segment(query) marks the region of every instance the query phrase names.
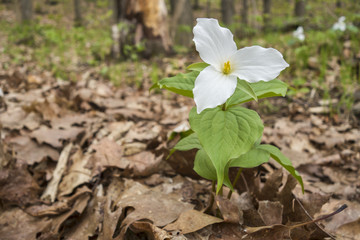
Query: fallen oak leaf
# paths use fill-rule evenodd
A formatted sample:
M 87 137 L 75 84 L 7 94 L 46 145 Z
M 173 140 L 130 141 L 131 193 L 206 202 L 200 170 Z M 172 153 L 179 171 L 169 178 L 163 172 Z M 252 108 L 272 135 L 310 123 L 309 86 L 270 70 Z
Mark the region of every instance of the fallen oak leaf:
M 40 218 L 34 217 L 28 214 L 18 207 L 13 208 L 2 211 L 0 218 L 0 233 L 1 239 L 6 240 L 19 240 L 23 239 L 32 240 L 37 240 L 40 233 L 46 230 L 51 223 L 51 220 L 48 218 Z
M 274 202 L 265 200 L 266 201 L 260 201 L 259 204 L 258 212 L 266 225 L 271 225 L 280 224 L 282 223 L 283 205 L 279 202 L 278 201 Z
M 179 217 L 181 213 L 185 211 L 193 208 L 193 205 L 179 201 L 175 198 L 171 197 L 167 194 L 159 193 L 153 191 L 149 191 L 145 193 L 140 195 L 135 195 L 121 199 L 120 200 L 117 205 L 120 208 L 124 210 L 130 208 L 128 207 L 135 209 L 126 216 L 121 225 L 122 230 L 119 236 L 119 240 L 124 236 L 128 228 L 132 223 L 141 219 L 147 219 L 151 221 L 154 225 L 158 227 L 162 227 L 174 221 Z
M 25 165 L 18 165 L 13 168 L 3 169 L 0 170 L 0 201 L 23 207 L 27 205 L 39 202 L 38 197 L 39 192 L 40 188 L 34 179 L 28 171 Z
M 24 211 L 30 215 L 35 217 L 56 216 L 68 211 L 71 210 L 72 207 L 74 203 L 79 198 L 83 195 L 86 194 L 91 194 L 91 191 L 86 187 L 82 187 L 77 190 L 75 194 L 69 197 L 64 197 L 60 199 L 56 202 L 51 205 L 44 204 L 40 205 L 33 205 L 25 209 Z
M 45 143 L 50 145 L 56 148 L 60 148 L 64 147 L 63 146 L 62 140 L 69 141 L 75 141 L 80 134 L 84 132 L 83 128 L 76 127 L 72 127 L 67 129 L 57 129 L 49 128 L 43 125 L 40 128 L 34 131 L 30 134 L 30 136 L 36 139 L 38 143 Z
M 7 141 L 14 152 L 16 152 L 16 157 L 18 161 L 23 162 L 29 165 L 34 165 L 32 164 L 38 163 L 45 159 L 46 157 L 50 157 L 52 160 L 57 161 L 59 157 L 59 155 L 58 151 L 46 145 L 41 145 L 32 140 L 27 136 L 25 135 L 21 135 L 23 136 L 18 136 L 10 139 Z
M 242 224 L 244 220 L 243 219 L 243 212 L 232 202 L 230 200 L 219 195 L 216 195 L 215 198 L 216 205 L 217 205 L 225 222 L 234 223 L 238 223 Z
M 164 229 L 168 231 L 172 231 L 177 230 L 181 231 L 182 234 L 185 234 L 195 232 L 207 226 L 217 223 L 223 222 L 225 220 L 206 214 L 201 212 L 193 209 L 191 209 L 180 214 L 179 218 L 173 223 L 171 223 L 165 226 Z

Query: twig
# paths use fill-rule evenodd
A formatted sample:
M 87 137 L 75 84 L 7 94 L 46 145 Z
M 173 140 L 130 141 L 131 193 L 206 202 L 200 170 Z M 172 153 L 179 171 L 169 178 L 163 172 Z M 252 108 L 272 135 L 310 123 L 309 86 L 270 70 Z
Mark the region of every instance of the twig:
M 317 222 L 321 220 L 323 220 L 332 216 L 340 212 L 346 208 L 347 208 L 347 206 L 346 204 L 342 206 L 338 209 L 332 213 L 321 217 L 317 219 L 314 220 L 304 207 L 298 198 L 293 194 L 292 194 L 294 198 L 300 206 L 304 211 L 304 212 L 308 217 L 311 221 L 312 222 L 322 231 L 332 239 L 335 240 L 337 239 L 332 235 L 324 230 Z

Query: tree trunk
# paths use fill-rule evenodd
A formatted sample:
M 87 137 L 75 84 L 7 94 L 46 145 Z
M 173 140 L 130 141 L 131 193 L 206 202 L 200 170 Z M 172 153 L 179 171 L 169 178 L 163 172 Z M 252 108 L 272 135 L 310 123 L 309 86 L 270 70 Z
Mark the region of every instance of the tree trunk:
M 305 16 L 305 8 L 306 4 L 305 0 L 295 0 L 295 4 L 294 15 L 297 17 L 301 18 Z
M 33 7 L 32 0 L 18 0 L 19 7 L 20 13 L 20 18 L 22 23 L 27 23 L 31 22 L 33 14 Z
M 74 2 L 74 25 L 77 26 L 82 26 L 82 23 L 81 8 L 82 10 L 81 5 L 81 0 L 73 0 Z
M 337 0 L 336 3 L 336 8 L 342 8 L 342 0 Z
M 112 7 L 114 11 L 114 23 L 112 27 L 112 34 L 115 43 L 119 43 L 119 47 L 114 44 L 113 51 L 114 55 L 120 51 L 122 59 L 126 53 L 125 54 L 124 49 L 125 45 L 132 47 L 132 51 L 137 51 L 135 46 L 144 40 L 145 48 L 143 55 L 150 56 L 162 52 L 166 52 L 170 50 L 171 44 L 167 22 L 167 10 L 164 0 L 112 0 Z M 118 24 L 119 22 L 123 22 L 123 24 Z M 132 52 L 136 54 L 140 52 Z
M 211 15 L 211 0 L 207 0 L 206 9 L 206 16 L 209 18 Z
M 232 24 L 233 20 L 234 10 L 234 0 L 221 0 L 221 6 L 222 20 L 225 25 L 229 25 Z
M 174 13 L 172 19 L 171 29 L 174 29 L 171 33 L 172 37 L 175 41 L 175 44 L 184 46 L 188 47 L 191 45 L 193 36 L 192 37 L 193 17 L 192 8 L 190 0 L 176 0 L 176 2 L 174 8 Z
M 242 19 L 241 19 L 243 24 L 247 26 L 248 24 L 248 0 L 242 0 L 243 5 L 242 3 L 241 15 Z
M 200 8 L 199 4 L 199 0 L 194 0 L 193 7 L 194 10 L 196 10 Z
M 264 29 L 266 32 L 269 28 L 270 24 L 271 17 L 270 19 L 271 9 L 271 0 L 263 0 L 263 15 L 264 25 Z

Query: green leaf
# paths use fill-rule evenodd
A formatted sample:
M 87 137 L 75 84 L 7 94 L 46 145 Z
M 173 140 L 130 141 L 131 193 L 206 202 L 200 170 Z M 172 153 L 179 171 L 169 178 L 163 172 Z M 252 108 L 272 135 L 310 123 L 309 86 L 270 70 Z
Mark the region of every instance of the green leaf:
M 173 153 L 177 150 L 182 151 L 187 151 L 196 148 L 196 149 L 200 149 L 202 148 L 197 136 L 195 135 L 197 134 L 193 133 L 188 136 L 181 139 L 170 151 L 168 157 L 167 155 L 167 159 L 169 159 Z
M 199 72 L 201 71 L 208 66 L 210 65 L 204 62 L 198 62 L 200 63 L 195 63 L 188 66 L 187 69 L 188 70 L 196 71 Z
M 157 88 L 164 88 L 175 93 L 192 98 L 193 97 L 193 93 L 192 91 L 194 87 L 194 83 L 197 76 L 198 76 L 199 72 L 193 71 L 188 73 L 183 74 L 181 73 L 173 77 L 165 78 L 161 80 L 157 83 L 152 86 L 151 89 Z
M 194 162 L 194 171 L 200 176 L 206 179 L 211 180 L 217 180 L 217 175 L 216 170 L 212 162 L 206 152 L 202 149 L 200 149 L 196 154 Z M 227 166 L 224 171 L 224 184 L 228 187 L 233 191 L 234 190 L 228 175 L 229 167 Z
M 269 161 L 270 155 L 271 154 L 267 151 L 262 149 L 257 147 L 251 149 L 251 150 L 237 158 L 231 160 L 230 167 L 231 167 L 252 168 L 260 165 L 264 163 Z
M 201 150 L 197 151 L 194 162 L 194 170 L 197 174 L 206 179 L 211 180 L 216 180 L 217 178 L 216 170 L 212 162 L 206 153 L 203 149 L 199 149 Z
M 230 159 L 236 158 L 249 151 L 262 134 L 263 130 L 263 124 L 258 114 L 254 111 L 238 106 L 234 106 L 224 111 L 219 108 L 207 109 L 198 114 L 195 107 L 191 111 L 189 117 L 191 127 L 197 135 L 202 146 L 210 158 L 217 172 L 218 191 L 223 184 L 225 168 Z
M 283 96 L 283 98 L 286 94 L 287 88 L 287 84 L 279 80 L 275 79 L 267 82 L 261 81 L 254 83 L 249 83 L 249 84 L 253 90 L 258 99 L 277 96 Z M 250 101 L 254 98 L 252 97 L 242 89 L 237 87 L 234 93 L 227 101 L 227 106 L 235 105 L 238 104 Z M 241 80 L 238 80 L 238 85 Z
M 256 94 L 252 88 L 252 86 L 247 81 L 238 79 L 237 84 L 237 89 L 238 89 L 242 91 L 249 95 L 250 97 L 256 101 L 258 100 Z
M 302 189 L 303 194 L 304 192 L 304 187 L 302 179 L 298 172 L 295 169 L 292 165 L 292 164 L 289 158 L 286 157 L 277 147 L 270 145 L 264 144 L 266 145 L 259 145 L 258 148 L 262 149 L 269 152 L 271 157 L 287 170 L 291 175 L 295 177 L 300 184 Z
M 174 149 L 182 151 L 187 151 L 195 148 L 197 149 L 201 149 L 201 145 L 197 136 L 196 137 L 196 133 L 193 133 L 188 136 L 184 138 L 183 138 L 175 145 Z

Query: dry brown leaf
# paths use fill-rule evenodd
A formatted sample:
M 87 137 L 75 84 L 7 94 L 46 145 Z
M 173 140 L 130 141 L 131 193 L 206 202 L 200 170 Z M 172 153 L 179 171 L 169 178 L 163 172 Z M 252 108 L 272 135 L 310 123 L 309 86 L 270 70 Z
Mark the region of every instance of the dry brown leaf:
M 4 203 L 8 203 L 12 205 L 17 205 L 21 207 L 31 204 L 39 202 L 38 196 L 40 191 L 40 188 L 36 182 L 27 170 L 26 165 L 18 165 L 13 168 L 9 168 L 0 170 L 0 198 Z
M 158 156 L 148 151 L 144 151 L 137 154 L 130 156 L 124 157 L 121 159 L 128 161 L 129 165 L 129 169 L 131 169 L 133 174 L 133 176 L 148 176 L 161 170 L 163 160 L 163 156 L 162 155 Z
M 271 174 L 266 181 L 264 186 L 260 191 L 260 193 L 258 197 L 259 200 L 274 200 L 276 197 L 280 186 L 282 182 L 283 174 L 283 169 L 278 169 Z
M 35 217 L 54 216 L 59 215 L 70 210 L 71 210 L 72 207 L 75 201 L 80 197 L 85 194 L 89 194 L 92 192 L 86 187 L 82 187 L 77 190 L 74 195 L 73 195 L 69 197 L 63 197 L 59 199 L 60 200 L 56 202 L 51 205 L 45 204 L 37 205 L 33 205 L 26 208 L 25 211 L 29 214 Z
M 104 212 L 104 208 L 105 200 L 103 194 L 103 188 L 100 184 L 95 191 L 94 197 L 90 200 L 83 214 L 78 218 L 78 224 L 73 226 L 72 228 L 68 230 L 64 236 L 65 239 L 80 240 L 84 239 L 88 239 L 95 236 L 97 232 L 102 230 L 101 223 L 103 222 Z
M 360 239 L 360 219 L 359 217 L 356 221 L 350 222 L 343 225 L 339 227 L 336 231 L 337 236 L 341 239 L 349 239 L 355 240 Z
M 243 231 L 240 228 L 238 224 L 224 223 L 218 223 L 220 224 L 216 224 L 212 225 L 212 233 L 210 236 L 206 236 L 206 234 L 204 238 L 199 238 L 202 240 L 235 240 L 242 239 L 245 235 Z
M 271 225 L 280 224 L 282 223 L 283 205 L 279 202 L 273 202 L 269 201 L 265 200 L 267 201 L 260 201 L 259 204 L 258 212 L 266 225 Z
M 125 142 L 129 142 L 140 141 L 142 142 L 151 140 L 158 137 L 161 131 L 161 127 L 158 123 L 154 122 L 147 122 L 145 123 L 141 122 L 138 124 L 136 124 L 134 128 L 130 129 L 128 133 L 126 134 L 124 138 Z
M 18 208 L 12 208 L 5 211 L 2 211 L 0 217 L 0 235 L 2 240 L 21 240 L 25 239 L 30 240 L 37 240 L 39 235 L 47 229 L 50 224 L 51 220 L 47 218 L 37 218 L 29 215 L 22 210 Z
M 179 201 L 175 198 L 165 194 L 149 191 L 144 194 L 139 195 L 135 195 L 128 197 L 120 199 L 117 205 L 120 208 L 125 209 L 131 207 L 135 209 L 129 213 L 125 218 L 121 225 L 122 231 L 121 229 L 120 239 L 126 232 L 128 227 L 134 222 L 138 220 L 144 219 L 148 219 L 156 226 L 161 227 L 166 225 L 176 220 L 182 212 L 193 208 L 194 207 L 190 204 Z
M 40 118 L 37 114 L 33 113 L 31 113 L 27 114 L 21 107 L 15 107 L 17 108 L 12 108 L 5 112 L 0 114 L 0 121 L 3 127 L 8 129 L 15 130 L 19 130 L 25 127 L 29 129 L 29 130 L 33 130 L 39 127 L 41 119 Z
M 74 189 L 78 186 L 91 180 L 91 170 L 87 168 L 86 167 L 87 164 L 89 160 L 90 156 L 89 154 L 84 155 L 82 154 L 82 150 L 80 147 L 77 152 L 70 158 L 71 165 L 68 169 L 60 184 L 59 185 L 58 192 L 58 196 L 63 196 L 72 193 Z
M 122 160 L 123 150 L 121 146 L 114 141 L 107 138 L 103 138 L 97 143 L 93 144 L 90 148 L 96 151 L 93 155 L 91 159 L 86 167 L 92 168 L 92 176 L 96 175 L 100 173 L 108 167 L 116 167 L 122 169 L 128 168 L 129 162 Z
M 64 116 L 60 117 L 62 118 L 55 117 L 51 119 L 51 125 L 53 129 L 70 129 L 75 126 L 79 127 L 82 126 L 86 123 L 91 121 L 92 120 L 91 116 L 84 114 L 79 114 L 71 113 L 73 114 L 68 114 Z
M 63 141 L 71 141 L 71 142 L 75 141 L 80 134 L 84 132 L 84 128 L 72 127 L 67 129 L 61 130 L 63 129 L 52 129 L 42 125 L 40 128 L 34 131 L 30 134 L 30 136 L 36 139 L 38 143 L 43 144 L 41 143 L 46 143 L 56 148 L 62 148 L 63 146 Z
M 38 163 L 42 161 L 47 157 L 50 157 L 52 160 L 57 161 L 59 157 L 59 155 L 58 151 L 48 146 L 44 145 L 40 145 L 38 144 L 27 136 L 25 135 L 21 135 L 23 136 L 19 136 L 12 138 L 8 139 L 8 143 L 10 148 L 16 153 L 16 159 L 21 162 L 29 165 L 33 165 L 34 163 Z
M 243 222 L 243 212 L 232 202 L 230 200 L 219 195 L 216 195 L 215 200 L 216 204 L 218 207 L 225 222 L 234 223 L 238 223 L 242 224 Z
M 109 123 L 108 128 L 110 132 L 109 136 L 109 139 L 116 141 L 123 137 L 134 125 L 134 122 L 130 121 L 123 121 L 119 122 L 115 122 Z
M 41 197 L 41 199 L 46 200 L 50 200 L 48 201 L 54 202 L 58 191 L 58 186 L 61 179 L 66 168 L 66 167 L 73 145 L 72 143 L 69 143 L 63 150 L 60 155 L 57 165 L 55 169 L 51 180 L 48 184 L 46 188 Z
M 77 190 L 81 192 L 80 196 L 76 199 L 70 210 L 61 215 L 57 216 L 53 218 L 50 225 L 43 234 L 42 233 L 39 239 L 43 240 L 52 239 L 59 239 L 62 234 L 60 231 L 64 225 L 65 225 L 67 220 L 71 218 L 71 216 L 75 215 L 76 216 L 81 215 L 87 206 L 91 195 L 90 191 L 88 191 L 87 187 L 84 187 Z
M 196 210 L 191 209 L 191 210 L 186 211 L 181 213 L 178 219 L 173 223 L 166 225 L 165 230 L 172 231 L 177 230 L 184 234 L 195 232 L 209 225 L 211 225 L 217 223 L 219 223 L 225 221 L 221 219 L 201 212 Z
M 173 239 L 173 238 L 169 233 L 162 229 L 157 227 L 152 224 L 148 222 L 136 221 L 129 226 L 130 230 L 136 234 L 137 233 L 146 233 L 148 239 L 160 240 Z

